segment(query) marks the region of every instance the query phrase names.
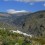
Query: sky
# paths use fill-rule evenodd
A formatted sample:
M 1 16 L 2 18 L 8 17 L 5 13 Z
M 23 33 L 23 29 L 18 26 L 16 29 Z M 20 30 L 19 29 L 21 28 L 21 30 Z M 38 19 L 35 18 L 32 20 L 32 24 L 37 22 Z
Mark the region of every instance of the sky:
M 16 12 L 23 11 L 26 12 L 24 11 L 34 12 L 42 10 L 45 10 L 45 0 L 0 0 L 0 12 Z

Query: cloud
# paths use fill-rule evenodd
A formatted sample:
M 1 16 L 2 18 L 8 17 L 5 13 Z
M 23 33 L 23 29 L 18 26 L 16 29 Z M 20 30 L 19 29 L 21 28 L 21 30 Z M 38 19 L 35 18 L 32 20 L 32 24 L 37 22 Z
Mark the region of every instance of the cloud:
M 6 1 L 10 1 L 8 0 L 3 0 Z
M 45 0 L 16 0 L 14 1 L 26 2 L 36 2 L 45 1 Z
M 36 2 L 45 1 L 45 0 L 3 0 L 6 1 L 15 1 L 26 2 Z
M 30 5 L 34 5 L 34 3 L 30 3 Z
M 43 5 L 45 8 L 45 3 Z
M 9 9 L 8 8 L 7 13 L 13 14 L 23 12 L 27 12 L 29 11 L 23 10 L 17 11 L 13 9 Z

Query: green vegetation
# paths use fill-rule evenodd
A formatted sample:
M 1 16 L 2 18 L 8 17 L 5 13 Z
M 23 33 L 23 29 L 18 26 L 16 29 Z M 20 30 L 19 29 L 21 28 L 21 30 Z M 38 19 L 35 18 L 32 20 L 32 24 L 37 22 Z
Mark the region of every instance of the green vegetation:
M 9 32 L 9 30 L 0 30 L 0 45 L 30 45 L 30 44 L 29 40 L 25 39 L 27 38 L 22 35 L 15 33 Z
M 21 34 L 10 32 L 8 31 L 10 30 L 0 30 L 0 45 L 43 45 L 44 42 L 45 44 L 44 38 L 43 40 L 40 38 L 41 39 L 37 38 L 33 38 L 27 37 Z

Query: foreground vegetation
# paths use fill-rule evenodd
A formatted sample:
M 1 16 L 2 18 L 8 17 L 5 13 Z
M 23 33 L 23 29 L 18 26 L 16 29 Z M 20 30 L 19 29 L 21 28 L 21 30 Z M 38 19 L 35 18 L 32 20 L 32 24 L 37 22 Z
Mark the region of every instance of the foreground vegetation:
M 8 31 L 10 30 L 5 29 L 7 30 L 2 30 L 4 29 L 0 30 L 0 45 L 45 45 L 45 44 L 42 43 L 45 43 L 44 39 L 40 39 L 42 38 L 38 39 L 40 38 L 32 38 L 32 39 L 29 37 L 24 36 L 24 35 L 11 32 Z
M 27 37 L 25 37 L 22 35 L 15 33 L 9 32 L 9 30 L 0 30 L 0 45 L 30 45 L 31 43 Z

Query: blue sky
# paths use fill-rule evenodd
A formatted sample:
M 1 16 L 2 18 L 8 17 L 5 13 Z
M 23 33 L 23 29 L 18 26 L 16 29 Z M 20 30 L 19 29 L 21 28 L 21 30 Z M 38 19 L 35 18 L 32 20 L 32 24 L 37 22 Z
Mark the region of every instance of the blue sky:
M 18 11 L 23 10 L 30 11 L 31 12 L 35 12 L 41 10 L 45 10 L 45 1 L 35 2 L 26 2 L 14 1 L 6 1 L 0 0 L 0 12 L 5 12 L 10 9 Z

